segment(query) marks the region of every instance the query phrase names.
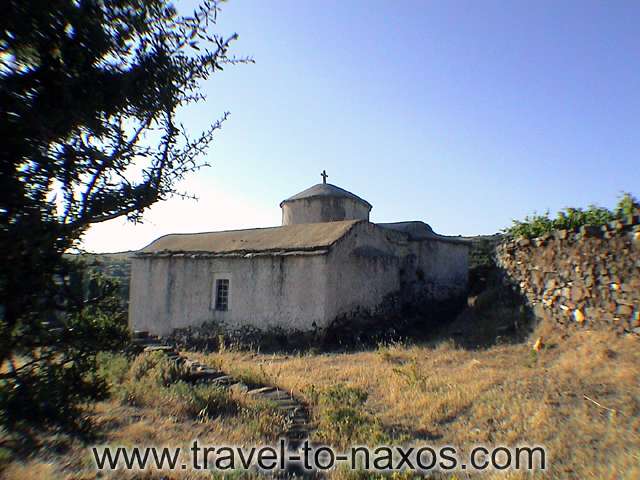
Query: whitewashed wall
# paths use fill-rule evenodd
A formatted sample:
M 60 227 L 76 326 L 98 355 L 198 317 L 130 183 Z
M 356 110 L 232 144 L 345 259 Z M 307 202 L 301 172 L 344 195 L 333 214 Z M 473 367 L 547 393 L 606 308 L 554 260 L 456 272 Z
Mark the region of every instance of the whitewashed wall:
M 282 204 L 282 225 L 314 223 L 347 220 L 369 220 L 370 207 L 363 203 L 354 199 L 339 197 L 315 197 L 289 201 Z
M 374 314 L 387 295 L 397 293 L 402 289 L 420 297 L 441 301 L 464 293 L 467 287 L 468 261 L 468 247 L 464 244 L 443 240 L 408 241 L 406 234 L 381 228 L 367 221 L 357 224 L 324 255 L 284 256 L 260 256 L 252 258 L 236 258 L 142 257 L 133 259 L 129 316 L 131 328 L 162 335 L 171 333 L 172 329 L 198 325 L 211 320 L 219 321 L 234 329 L 247 325 L 262 329 L 279 328 L 294 330 L 311 330 L 328 326 L 335 318 L 366 310 Z M 230 278 L 229 310 L 225 312 L 216 311 L 212 302 L 216 278 Z
M 161 335 L 168 334 L 175 328 L 200 325 L 206 321 L 214 320 L 224 323 L 233 329 L 247 325 L 265 329 L 276 327 L 287 329 L 310 330 L 314 321 L 318 326 L 325 322 L 326 275 L 326 255 L 310 256 L 267 256 L 250 259 L 240 258 L 227 258 L 193 259 L 181 257 L 154 258 L 150 257 L 134 258 L 132 265 L 131 291 L 129 322 L 132 329 L 144 330 Z M 229 311 L 217 311 L 213 308 L 214 282 L 215 277 L 230 279 Z

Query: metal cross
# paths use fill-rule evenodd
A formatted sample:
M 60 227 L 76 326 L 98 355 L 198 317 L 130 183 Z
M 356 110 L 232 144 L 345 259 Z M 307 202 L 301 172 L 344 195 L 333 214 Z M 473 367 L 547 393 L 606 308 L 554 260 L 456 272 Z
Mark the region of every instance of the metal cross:
M 323 173 L 322 171 L 321 175 L 323 179 L 323 183 L 325 184 L 327 183 L 326 180 L 328 177 L 328 173 L 327 175 L 325 170 L 323 170 Z

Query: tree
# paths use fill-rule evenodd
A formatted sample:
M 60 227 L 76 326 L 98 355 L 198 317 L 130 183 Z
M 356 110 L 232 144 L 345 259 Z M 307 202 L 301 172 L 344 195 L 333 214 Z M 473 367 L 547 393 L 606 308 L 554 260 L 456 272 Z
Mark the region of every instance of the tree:
M 204 165 L 200 159 L 228 114 L 194 137 L 176 119 L 180 108 L 205 99 L 199 88 L 202 82 L 225 65 L 250 61 L 227 56 L 230 44 L 238 35 L 226 37 L 208 32 L 217 21 L 218 5 L 214 0 L 204 0 L 191 15 L 181 16 L 167 0 L 6 0 L 0 20 L 0 265 L 0 363 L 2 367 L 0 400 L 18 405 L 16 394 L 30 396 L 47 382 L 70 384 L 86 381 L 95 349 L 113 345 L 110 336 L 119 329 L 108 323 L 112 286 L 105 282 L 99 295 L 78 300 L 72 282 L 79 277 L 78 267 L 64 258 L 63 253 L 76 246 L 88 226 L 123 216 L 137 222 L 148 207 L 173 195 L 181 195 L 175 187 L 183 177 Z M 87 396 L 76 386 L 79 401 Z M 36 410 L 43 419 L 52 412 Z

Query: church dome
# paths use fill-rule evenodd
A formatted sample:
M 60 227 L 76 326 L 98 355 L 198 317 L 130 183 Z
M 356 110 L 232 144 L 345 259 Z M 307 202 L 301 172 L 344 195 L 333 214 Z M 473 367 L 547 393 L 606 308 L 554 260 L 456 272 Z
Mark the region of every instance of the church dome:
M 280 204 L 282 211 L 282 225 L 309 223 L 315 223 L 348 220 L 369 220 L 369 213 L 373 206 L 369 202 L 346 190 L 328 183 L 320 183 L 284 200 Z M 326 175 L 323 171 L 323 177 L 326 182 Z

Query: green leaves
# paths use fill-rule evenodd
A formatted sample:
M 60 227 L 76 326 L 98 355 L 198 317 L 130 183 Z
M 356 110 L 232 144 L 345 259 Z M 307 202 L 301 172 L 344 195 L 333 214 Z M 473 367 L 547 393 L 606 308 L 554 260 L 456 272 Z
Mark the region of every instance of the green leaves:
M 103 389 L 98 380 L 91 380 L 97 350 L 118 348 L 126 334 L 126 319 L 112 283 L 103 278 L 89 277 L 82 267 L 63 258 L 66 251 L 75 248 L 89 225 L 122 217 L 137 221 L 152 204 L 179 193 L 175 187 L 181 179 L 205 165 L 201 159 L 227 114 L 204 131 L 193 134 L 179 127 L 176 118 L 181 107 L 203 100 L 202 83 L 224 63 L 243 63 L 226 57 L 234 35 L 225 38 L 210 31 L 217 19 L 217 2 L 204 0 L 191 15 L 180 15 L 168 0 L 4 0 L 0 24 L 0 173 L 0 364 L 3 370 L 0 391 L 0 407 L 14 409 L 13 416 L 55 422 L 61 417 L 55 412 L 72 411 L 83 401 L 97 397 Z M 53 392 L 44 409 L 40 396 Z
M 513 225 L 505 230 L 505 233 L 518 237 L 534 238 L 558 230 L 573 230 L 585 225 L 601 226 L 614 220 L 624 220 L 640 208 L 640 202 L 629 193 L 623 193 L 616 207 L 612 210 L 594 205 L 590 205 L 587 209 L 575 208 L 566 208 L 558 213 L 556 218 L 551 218 L 548 211 L 542 215 L 527 216 L 523 221 L 513 220 Z

